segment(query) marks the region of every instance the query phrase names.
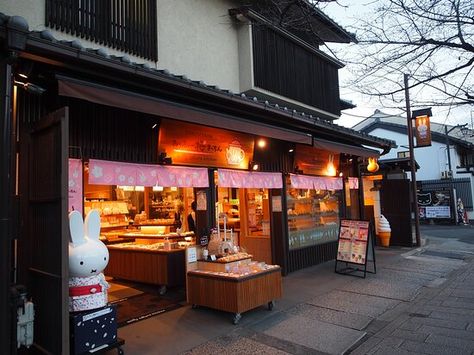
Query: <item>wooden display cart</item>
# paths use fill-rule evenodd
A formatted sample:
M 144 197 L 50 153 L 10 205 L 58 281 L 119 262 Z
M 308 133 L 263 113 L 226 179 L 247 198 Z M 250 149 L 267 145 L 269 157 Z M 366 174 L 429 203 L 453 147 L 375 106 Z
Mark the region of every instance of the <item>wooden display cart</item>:
M 241 318 L 242 313 L 267 303 L 269 311 L 273 308 L 275 299 L 281 298 L 282 294 L 281 267 L 275 266 L 269 269 L 243 276 L 227 276 L 223 273 L 195 270 L 187 272 L 188 298 L 188 302 L 192 304 L 194 308 L 198 306 L 202 306 L 233 313 L 233 323 L 237 324 Z
M 104 272 L 105 275 L 127 280 L 160 285 L 160 294 L 165 294 L 167 286 L 182 286 L 185 282 L 185 249 L 160 250 L 156 250 L 116 247 L 113 245 L 109 245 L 109 262 Z

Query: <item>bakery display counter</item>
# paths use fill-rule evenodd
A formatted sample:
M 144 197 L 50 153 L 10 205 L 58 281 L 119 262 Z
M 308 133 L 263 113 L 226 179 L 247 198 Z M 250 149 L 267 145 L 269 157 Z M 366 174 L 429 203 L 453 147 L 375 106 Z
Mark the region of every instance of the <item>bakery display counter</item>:
M 234 263 L 228 267 L 224 266 L 224 271 L 196 270 L 187 272 L 188 298 L 188 302 L 192 304 L 194 309 L 198 306 L 202 306 L 233 313 L 233 323 L 237 324 L 241 318 L 242 313 L 266 304 L 269 310 L 273 308 L 274 300 L 281 298 L 282 292 L 281 267 L 274 265 L 262 265 L 265 263 L 259 263 L 251 262 L 238 265 Z
M 123 243 L 119 244 L 108 245 L 109 255 L 109 261 L 104 273 L 108 276 L 121 279 L 159 285 L 161 294 L 165 293 L 167 287 L 178 286 L 184 285 L 185 281 L 185 248 L 175 248 L 168 250 L 159 247 L 161 245 L 145 245 L 133 243 Z

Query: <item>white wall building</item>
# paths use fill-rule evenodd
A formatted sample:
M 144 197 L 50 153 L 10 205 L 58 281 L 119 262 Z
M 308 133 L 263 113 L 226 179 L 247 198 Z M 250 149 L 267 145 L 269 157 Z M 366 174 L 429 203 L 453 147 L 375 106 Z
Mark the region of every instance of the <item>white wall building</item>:
M 458 186 L 457 191 L 457 197 L 461 195 L 468 210 L 470 219 L 474 218 L 472 210 L 474 191 L 472 161 L 474 137 L 472 129 L 441 124 L 431 121 L 432 145 L 427 147 L 414 148 L 415 159 L 420 167 L 417 171 L 416 176 L 417 181 L 438 181 L 442 183 L 469 181 L 469 192 Z M 408 146 L 407 123 L 406 117 L 395 115 L 386 114 L 379 110 L 375 110 L 374 114 L 352 127 L 359 131 L 396 141 L 398 147 L 382 157 L 382 161 L 386 159 L 393 159 L 402 157 L 409 152 Z M 449 151 L 450 165 L 448 159 L 448 143 Z M 411 174 L 407 174 L 409 179 Z

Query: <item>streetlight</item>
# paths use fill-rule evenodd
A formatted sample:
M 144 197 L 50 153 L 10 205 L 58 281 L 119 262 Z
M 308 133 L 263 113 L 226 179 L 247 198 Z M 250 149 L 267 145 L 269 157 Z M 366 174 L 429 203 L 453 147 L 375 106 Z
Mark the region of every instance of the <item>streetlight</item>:
M 466 129 L 467 123 L 460 125 L 459 124 L 455 126 L 451 127 L 448 131 L 447 125 L 444 126 L 445 132 L 446 144 L 447 150 L 448 170 L 448 174 L 451 179 L 452 177 L 451 163 L 450 150 L 449 133 L 455 129 L 458 128 L 460 128 L 462 132 L 465 127 Z

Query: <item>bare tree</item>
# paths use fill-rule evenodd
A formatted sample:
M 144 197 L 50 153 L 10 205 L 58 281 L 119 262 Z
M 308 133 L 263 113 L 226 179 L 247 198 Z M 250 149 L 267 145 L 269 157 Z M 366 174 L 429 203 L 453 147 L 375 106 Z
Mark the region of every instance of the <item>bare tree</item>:
M 390 107 L 395 102 L 403 100 L 403 73 L 410 74 L 410 87 L 414 93 L 412 103 L 416 106 L 447 106 L 474 105 L 474 0 L 383 0 L 374 13 L 374 19 L 360 19 L 355 28 L 359 42 L 356 46 L 352 46 L 351 62 L 356 79 L 352 84 L 361 93 L 379 97 L 386 107 Z M 426 99 L 426 89 L 431 95 Z M 416 95 L 424 92 L 424 95 Z

